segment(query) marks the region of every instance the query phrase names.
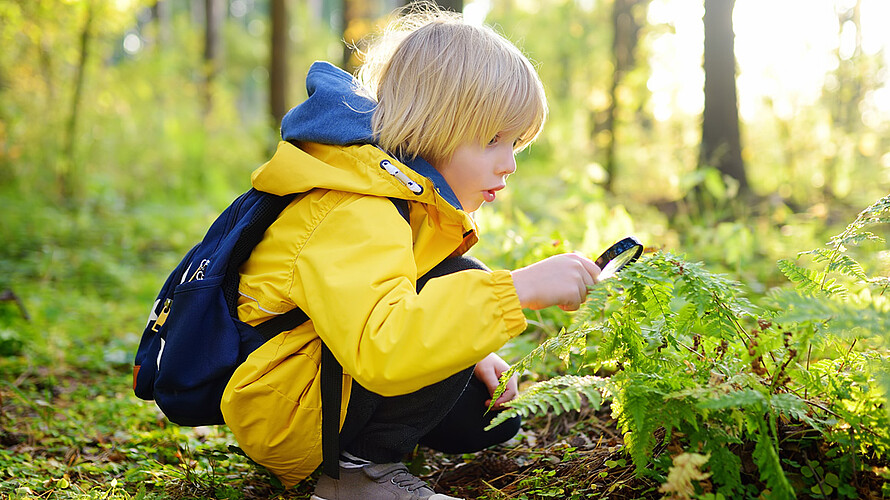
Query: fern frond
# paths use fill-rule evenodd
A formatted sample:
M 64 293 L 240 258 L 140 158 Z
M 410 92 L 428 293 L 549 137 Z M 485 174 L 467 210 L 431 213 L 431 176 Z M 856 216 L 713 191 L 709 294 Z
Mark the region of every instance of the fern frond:
M 659 253 L 652 256 L 646 257 L 626 267 L 617 275 L 622 287 L 627 288 L 634 284 L 640 285 L 644 287 L 657 284 L 670 286 L 673 281 L 669 275 L 665 272 L 661 264 L 667 254 Z
M 864 227 L 880 224 L 890 223 L 890 194 L 874 203 L 858 214 L 855 220 L 847 226 L 843 232 L 830 240 L 830 245 L 844 252 L 846 246 L 853 246 L 857 245 L 863 241 L 871 240 L 884 241 L 881 238 L 869 232 L 861 231 Z
M 868 277 L 860 264 L 850 256 L 844 254 L 839 256 L 827 266 L 826 271 L 829 272 L 837 272 L 850 277 L 866 280 Z
M 679 310 L 674 319 L 674 326 L 678 335 L 686 335 L 690 333 L 698 321 L 699 319 L 697 308 L 695 304 L 688 303 Z
M 798 265 L 786 259 L 780 259 L 777 263 L 778 269 L 793 283 L 795 283 L 797 289 L 803 294 L 812 295 L 821 288 L 821 277 L 820 273 Z
M 642 472 L 647 464 L 655 443 L 654 431 L 661 423 L 660 407 L 659 403 L 661 399 L 652 385 L 646 382 L 647 377 L 642 374 L 637 374 L 640 378 L 634 377 L 615 394 L 612 405 L 613 415 L 617 416 L 619 426 L 624 433 L 625 448 L 631 457 L 637 473 Z
M 723 494 L 725 498 L 737 498 L 736 494 L 742 485 L 741 478 L 741 460 L 739 456 L 732 452 L 728 446 L 716 446 L 710 449 L 711 457 L 707 464 L 713 473 L 714 479 L 719 481 L 722 485 L 718 487 L 718 492 Z
M 583 308 L 575 315 L 572 321 L 572 325 L 580 325 L 593 323 L 601 319 L 606 305 L 612 294 L 612 280 L 606 280 L 588 288 L 588 296 Z
M 760 478 L 771 491 L 770 499 L 784 500 L 796 498 L 794 490 L 781 467 L 780 459 L 775 446 L 775 442 L 770 433 L 766 422 L 759 416 L 757 424 L 758 431 L 755 435 L 755 446 L 752 455 L 760 473 Z
M 834 249 L 822 248 L 817 248 L 812 250 L 800 252 L 798 253 L 798 257 L 805 255 L 811 255 L 814 262 L 819 263 L 826 262 L 830 261 L 833 257 L 838 251 Z
M 609 342 L 601 343 L 596 362 L 602 362 L 619 360 L 626 366 L 639 371 L 650 372 L 657 371 L 668 361 L 653 354 L 648 348 L 648 343 L 642 329 L 645 321 L 644 315 L 639 311 L 632 309 L 622 309 L 611 315 L 603 326 L 603 333 L 609 336 Z
M 890 277 L 878 276 L 880 277 L 874 277 L 867 279 L 867 283 L 881 287 L 886 287 L 890 286 Z
M 536 359 L 543 359 L 549 354 L 555 354 L 568 366 L 570 356 L 573 349 L 582 350 L 586 347 L 587 334 L 592 330 L 587 326 L 583 326 L 569 332 L 564 329 L 555 336 L 549 338 L 537 346 L 519 361 L 511 365 L 509 369 L 501 374 L 500 383 L 492 397 L 493 402 L 504 392 L 508 380 L 516 374 L 520 374 L 528 370 Z
M 757 439 L 752 455 L 754 461 L 757 466 L 760 473 L 760 478 L 771 490 L 771 494 L 770 498 L 780 499 L 779 500 L 796 498 L 794 491 L 787 478 L 782 470 L 778 454 L 769 439 Z
M 875 338 L 885 338 L 890 330 L 890 312 L 879 309 L 873 304 L 855 304 L 851 302 L 840 302 L 834 297 L 820 295 L 808 297 L 804 297 L 786 290 L 772 290 L 768 296 L 777 312 L 774 320 L 783 324 L 795 323 L 800 327 L 810 324 L 817 328 L 815 333 L 821 336 L 832 336 L 836 339 L 851 339 L 868 337 Z
M 885 239 L 870 232 L 865 231 L 860 233 L 846 234 L 836 235 L 829 240 L 828 245 L 837 248 L 841 251 L 845 251 L 847 247 L 859 246 L 862 243 L 866 241 L 873 241 L 879 243 L 885 242 Z
M 600 409 L 605 394 L 608 394 L 609 379 L 589 375 L 585 376 L 565 375 L 534 384 L 505 405 L 507 409 L 501 412 L 494 418 L 486 429 L 490 429 L 512 417 L 518 415 L 525 417 L 531 414 L 553 411 L 556 415 L 564 412 L 580 410 L 585 399 L 593 409 Z
M 822 426 L 820 422 L 810 416 L 809 408 L 805 400 L 791 393 L 778 393 L 772 395 L 769 400 L 769 403 L 778 414 L 793 420 L 804 422 L 808 424 L 815 429 L 822 431 Z
M 890 223 L 890 195 L 887 195 L 868 207 L 859 214 L 853 224 L 867 222 L 871 224 Z
M 743 409 L 755 407 L 762 407 L 766 401 L 764 395 L 757 391 L 752 389 L 744 389 L 738 391 L 727 393 L 711 399 L 700 400 L 696 407 L 703 409 L 720 410 L 727 409 Z

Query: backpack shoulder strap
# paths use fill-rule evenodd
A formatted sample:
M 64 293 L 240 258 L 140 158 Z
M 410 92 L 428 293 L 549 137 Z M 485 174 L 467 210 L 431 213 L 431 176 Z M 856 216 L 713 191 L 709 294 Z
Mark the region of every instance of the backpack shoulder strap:
M 389 197 L 390 201 L 394 204 L 399 213 L 406 222 L 410 225 L 410 212 L 408 202 L 407 200 L 399 198 Z
M 225 275 L 223 287 L 223 293 L 231 315 L 237 318 L 238 285 L 240 278 L 239 268 L 248 258 L 254 247 L 258 245 L 266 231 L 277 218 L 283 210 L 298 194 L 292 194 L 280 196 L 267 193 L 260 194 L 256 189 L 252 188 L 248 194 L 257 194 L 259 198 L 251 218 L 247 222 L 245 227 L 232 249 Z

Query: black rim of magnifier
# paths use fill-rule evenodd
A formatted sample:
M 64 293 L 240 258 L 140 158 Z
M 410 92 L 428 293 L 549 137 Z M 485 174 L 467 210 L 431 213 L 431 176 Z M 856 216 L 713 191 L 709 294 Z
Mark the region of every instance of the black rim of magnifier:
M 597 258 L 595 262 L 600 269 L 604 269 L 609 262 L 620 255 L 630 250 L 635 250 L 633 256 L 624 264 L 613 272 L 617 272 L 625 266 L 637 260 L 643 254 L 643 246 L 641 242 L 634 237 L 630 236 L 617 242 L 610 247 Z

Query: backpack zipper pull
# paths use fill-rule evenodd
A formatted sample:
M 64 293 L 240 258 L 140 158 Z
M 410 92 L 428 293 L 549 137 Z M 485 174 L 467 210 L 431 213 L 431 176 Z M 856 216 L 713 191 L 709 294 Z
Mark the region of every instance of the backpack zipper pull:
M 155 322 L 152 327 L 152 331 L 158 332 L 165 322 L 170 313 L 172 302 L 172 298 L 167 298 L 164 303 L 164 305 Z

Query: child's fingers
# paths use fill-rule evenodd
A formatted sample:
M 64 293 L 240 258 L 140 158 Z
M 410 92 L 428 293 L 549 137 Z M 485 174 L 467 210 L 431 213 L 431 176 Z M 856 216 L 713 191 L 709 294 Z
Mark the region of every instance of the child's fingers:
M 485 370 L 477 374 L 477 376 L 485 385 L 488 390 L 490 395 L 493 395 L 499 384 L 498 374 L 494 371 Z
M 507 383 L 504 391 L 495 402 L 495 408 L 500 408 L 503 404 L 513 400 L 517 396 L 518 392 L 518 377 L 514 375 Z
M 599 267 L 595 262 L 581 254 L 576 252 L 572 255 L 576 255 L 583 268 L 585 274 L 581 276 L 586 286 L 592 286 L 598 282 L 598 277 L 601 271 Z

